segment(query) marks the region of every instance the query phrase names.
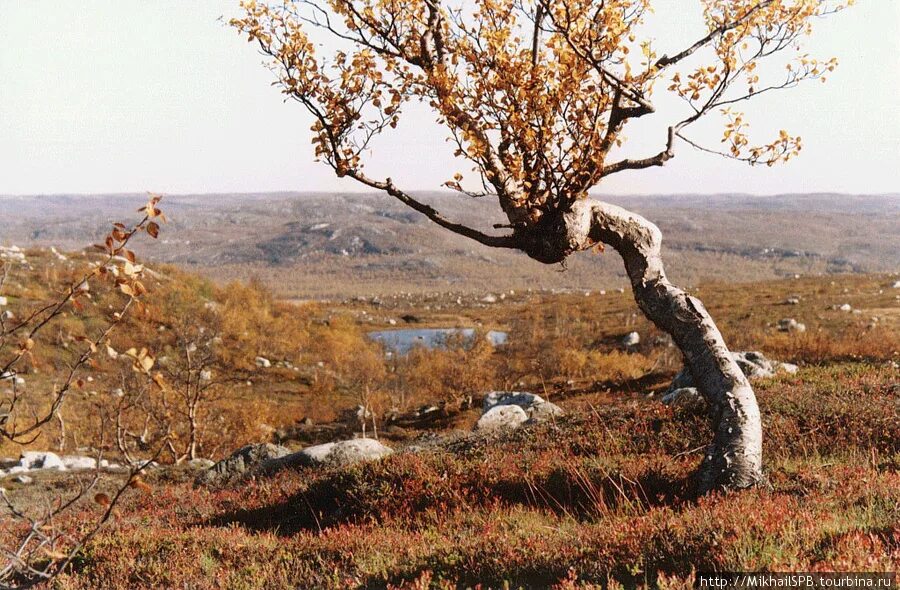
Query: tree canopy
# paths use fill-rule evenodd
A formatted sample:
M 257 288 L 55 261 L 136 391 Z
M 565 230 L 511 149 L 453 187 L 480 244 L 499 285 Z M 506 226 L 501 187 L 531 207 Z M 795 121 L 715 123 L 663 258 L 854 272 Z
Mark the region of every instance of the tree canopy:
M 460 2 L 433 0 L 296 0 L 275 5 L 245 0 L 242 15 L 230 23 L 263 50 L 284 94 L 303 105 L 315 118 L 312 128 L 317 157 L 343 175 L 390 194 L 449 229 L 491 246 L 522 247 L 518 237 L 564 211 L 610 174 L 662 165 L 673 157 L 678 143 L 749 163 L 772 165 L 798 154 L 802 140 L 783 129 L 769 141 L 752 141 L 741 103 L 765 93 L 791 88 L 803 81 L 824 78 L 836 65 L 836 59 L 817 59 L 804 52 L 802 42 L 820 17 L 839 11 L 854 0 L 698 0 L 706 30 L 677 47 L 660 47 L 646 31 L 654 15 L 651 0 L 479 0 Z M 444 185 L 471 196 L 496 195 L 514 233 L 503 236 L 490 235 L 449 221 L 396 186 L 390 178 L 372 178 L 365 170 L 365 157 L 375 137 L 400 123 L 404 106 L 411 101 L 426 102 L 449 133 L 457 157 L 469 161 L 475 177 L 465 178 L 459 171 Z M 659 150 L 637 159 L 617 156 L 628 122 L 657 112 L 653 102 L 665 92 L 687 104 L 684 117 L 659 122 Z M 709 115 L 721 116 L 722 134 L 719 144 L 709 145 L 690 136 L 690 125 Z M 319 50 L 307 33 L 313 27 L 330 33 L 334 41 L 331 54 Z

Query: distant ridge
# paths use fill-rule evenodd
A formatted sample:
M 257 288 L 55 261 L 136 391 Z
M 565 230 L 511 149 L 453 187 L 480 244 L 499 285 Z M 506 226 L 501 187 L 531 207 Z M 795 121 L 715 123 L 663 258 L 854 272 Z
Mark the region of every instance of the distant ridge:
M 285 297 L 313 297 L 376 292 L 516 289 L 526 287 L 584 289 L 623 284 L 621 264 L 615 254 L 575 256 L 562 274 L 515 252 L 492 250 L 441 229 L 387 195 L 374 193 L 279 192 L 166 195 L 163 204 L 170 221 L 158 243 L 140 245 L 146 258 L 192 267 L 220 280 L 258 276 Z M 689 285 L 706 280 L 743 281 L 806 274 L 897 271 L 900 267 L 900 194 L 858 195 L 827 193 L 769 195 L 699 194 L 669 195 L 596 195 L 642 213 L 663 229 L 667 264 L 673 278 Z M 0 243 L 80 249 L 100 237 L 110 222 L 133 217 L 147 193 L 94 195 L 5 195 L 4 201 L 16 200 L 16 207 L 0 206 Z M 497 234 L 491 224 L 504 221 L 491 198 L 472 199 L 448 192 L 423 191 L 416 194 L 452 218 Z

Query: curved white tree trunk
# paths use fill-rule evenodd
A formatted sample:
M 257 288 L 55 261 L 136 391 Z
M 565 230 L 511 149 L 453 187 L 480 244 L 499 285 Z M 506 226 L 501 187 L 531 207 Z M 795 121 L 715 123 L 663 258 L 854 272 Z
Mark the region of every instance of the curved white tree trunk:
M 716 488 L 743 488 L 752 486 L 762 481 L 762 434 L 759 410 L 754 393 L 747 379 L 731 356 L 717 327 L 701 302 L 670 283 L 665 274 L 661 257 L 661 232 L 656 226 L 642 217 L 617 206 L 595 200 L 578 200 L 563 217 L 568 248 L 572 251 L 583 249 L 593 243 L 602 242 L 614 248 L 623 258 L 637 304 L 652 322 L 671 336 L 682 352 L 699 390 L 709 403 L 716 433 L 701 465 L 699 486 L 701 493 Z

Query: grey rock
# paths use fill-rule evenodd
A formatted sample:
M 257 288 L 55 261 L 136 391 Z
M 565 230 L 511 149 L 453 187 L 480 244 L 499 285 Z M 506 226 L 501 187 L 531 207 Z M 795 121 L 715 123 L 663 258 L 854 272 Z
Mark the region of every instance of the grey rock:
M 493 391 L 486 394 L 483 401 L 482 413 L 485 413 L 494 407 L 500 405 L 516 405 L 523 408 L 523 409 L 537 403 L 545 403 L 545 400 L 536 394 L 526 392 L 510 391 Z
M 215 462 L 209 459 L 205 458 L 196 458 L 188 461 L 187 464 L 190 467 L 196 469 L 208 469 L 214 466 Z
M 671 390 L 665 393 L 661 399 L 664 404 L 671 405 L 699 405 L 704 403 L 703 397 L 695 387 L 683 387 Z
M 779 372 L 795 373 L 800 369 L 795 365 L 767 359 L 763 354 L 757 351 L 747 351 L 745 352 L 732 352 L 732 356 L 746 377 L 750 380 L 772 377 Z M 685 366 L 675 377 L 663 396 L 663 400 L 670 394 L 679 389 L 696 387 L 693 377 Z
M 392 454 L 393 450 L 375 439 L 357 439 L 339 442 L 334 444 L 326 458 L 326 463 L 337 465 L 348 465 L 359 462 L 377 460 Z
M 784 332 L 795 333 L 801 333 L 806 331 L 806 325 L 793 318 L 784 318 L 778 321 L 778 330 Z
M 753 379 L 769 377 L 773 376 L 775 372 L 775 366 L 761 353 L 754 351 L 746 352 L 733 352 L 732 356 L 745 375 L 749 379 Z
M 529 416 L 528 423 L 538 423 L 552 420 L 563 415 L 564 413 L 560 407 L 550 402 L 543 402 L 530 407 L 526 412 Z
M 478 431 L 486 431 L 509 430 L 517 428 L 529 419 L 528 415 L 519 405 L 498 405 L 493 407 L 482 415 L 476 424 L 474 429 Z
M 21 474 L 15 477 L 14 477 L 12 481 L 22 484 L 30 484 L 33 482 L 33 478 L 23 474 Z
M 195 482 L 200 485 L 223 485 L 239 478 L 262 467 L 267 462 L 281 458 L 289 454 L 289 450 L 282 446 L 266 443 L 245 446 L 237 450 L 230 456 L 218 462 L 198 475 Z

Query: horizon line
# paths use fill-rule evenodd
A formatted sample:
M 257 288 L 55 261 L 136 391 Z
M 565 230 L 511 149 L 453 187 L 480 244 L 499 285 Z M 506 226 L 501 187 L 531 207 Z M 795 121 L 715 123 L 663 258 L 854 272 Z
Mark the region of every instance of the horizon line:
M 252 195 L 256 196 L 275 195 L 294 195 L 298 196 L 313 195 L 376 195 L 387 194 L 383 191 L 371 190 L 312 190 L 281 189 L 256 191 L 251 190 L 237 191 L 181 192 L 135 191 L 117 191 L 86 193 L 82 192 L 14 193 L 0 193 L 0 199 L 13 198 L 70 197 L 74 198 L 127 197 L 142 195 L 158 195 L 164 197 L 204 197 Z M 789 192 L 756 193 L 736 191 L 700 192 L 652 192 L 591 194 L 596 197 L 683 197 L 728 196 L 762 198 L 790 196 L 813 196 L 822 195 L 856 197 L 900 197 L 900 191 L 890 192 L 855 193 L 842 191 L 827 191 L 820 190 L 805 192 L 801 191 Z M 413 189 L 408 192 L 415 194 L 431 194 L 466 197 L 466 195 L 447 189 Z

